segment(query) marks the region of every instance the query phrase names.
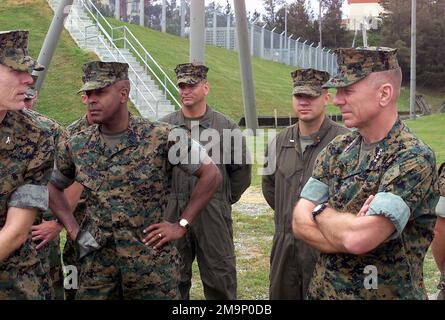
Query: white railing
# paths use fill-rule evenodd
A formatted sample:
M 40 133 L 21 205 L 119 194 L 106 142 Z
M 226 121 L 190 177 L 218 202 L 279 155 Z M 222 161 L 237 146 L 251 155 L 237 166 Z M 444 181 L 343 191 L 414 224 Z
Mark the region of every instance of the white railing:
M 178 89 L 174 83 L 140 42 L 128 28 L 127 26 L 115 27 L 112 26 L 97 8 L 91 0 L 79 0 L 79 4 L 87 11 L 100 30 L 107 38 L 113 46 L 117 48 L 116 42 L 123 40 L 124 45 L 124 49 L 131 48 L 134 53 L 140 60 L 146 72 L 148 71 L 157 81 L 161 88 L 165 96 L 168 96 L 175 106 L 176 108 L 180 108 L 181 106 L 174 93 L 172 93 L 171 89 L 178 93 Z M 123 37 L 119 38 L 115 38 L 115 31 L 123 29 Z M 111 32 L 108 32 L 102 24 L 100 19 L 102 19 Z M 130 40 L 136 43 L 137 47 L 136 48 Z M 150 62 L 154 67 L 150 67 Z M 158 76 L 159 73 L 163 79 Z M 140 51 L 142 51 L 142 56 L 140 52 Z
M 129 77 L 133 88 L 136 90 L 136 99 L 139 93 L 144 101 L 154 114 L 155 114 L 156 118 L 159 118 L 159 99 L 154 96 L 150 89 L 149 89 L 136 71 L 119 49 L 111 39 L 108 33 L 106 32 L 101 24 L 91 25 L 85 27 L 83 31 L 78 25 L 77 28 L 80 33 L 84 35 L 85 44 L 87 44 L 87 40 L 94 38 L 97 38 L 104 46 L 114 59 L 115 61 L 119 61 L 119 59 L 113 52 L 103 38 L 100 37 L 99 30 L 103 32 L 102 33 L 108 40 L 114 48 L 122 60 L 129 65 L 129 71 L 133 73 L 136 77 L 136 81 L 134 81 Z M 153 99 L 156 104 L 154 108 L 140 88 L 140 83 L 143 87 Z M 87 30 L 92 27 L 97 27 L 97 34 L 92 36 L 88 37 Z M 80 20 L 80 17 L 78 14 L 71 10 L 71 14 L 76 14 Z M 91 14 L 92 12 L 87 8 L 86 8 Z

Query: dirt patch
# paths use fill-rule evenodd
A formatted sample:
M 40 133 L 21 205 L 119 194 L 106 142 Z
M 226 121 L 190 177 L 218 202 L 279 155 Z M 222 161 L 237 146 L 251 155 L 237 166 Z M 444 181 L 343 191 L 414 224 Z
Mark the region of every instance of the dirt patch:
M 260 189 L 257 187 L 249 187 L 245 192 L 237 203 L 232 206 L 233 210 L 234 210 L 242 214 L 250 215 L 254 216 L 266 214 L 270 213 L 271 209 L 265 200 Z
M 241 203 L 250 204 L 263 204 L 267 205 L 267 203 L 263 196 L 261 189 L 258 187 L 250 186 L 243 194 L 239 202 Z

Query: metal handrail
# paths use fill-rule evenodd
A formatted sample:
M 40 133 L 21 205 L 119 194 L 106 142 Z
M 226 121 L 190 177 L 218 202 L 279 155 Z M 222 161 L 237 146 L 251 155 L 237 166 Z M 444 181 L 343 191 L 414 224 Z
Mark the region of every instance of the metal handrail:
M 112 35 L 111 38 L 114 45 L 114 41 L 124 40 L 124 49 L 128 43 L 135 53 L 140 59 L 144 65 L 150 72 L 151 75 L 157 79 L 159 85 L 164 89 L 164 94 L 168 94 L 168 95 L 177 107 L 180 108 L 181 106 L 179 102 L 171 91 L 168 87 L 168 83 L 176 92 L 180 92 L 174 83 L 160 66 L 157 62 L 149 53 L 127 26 L 112 27 L 110 24 L 100 12 L 91 0 L 79 0 L 81 4 L 90 14 L 95 20 L 97 25 L 101 25 L 99 20 L 99 16 L 104 19 L 107 25 L 111 30 Z M 127 32 L 131 37 L 142 50 L 145 55 L 145 59 L 130 41 L 127 37 Z M 164 77 L 164 81 L 161 80 L 156 73 L 150 66 L 147 61 L 147 57 L 151 62 Z M 114 30 L 124 29 L 124 37 L 115 39 L 114 36 Z M 93 7 L 96 12 L 95 13 L 91 12 L 90 8 L 85 4 L 87 3 Z M 107 33 L 105 29 L 102 27 L 101 29 L 103 33 Z M 107 38 L 110 38 L 109 34 Z
M 120 51 L 118 47 L 113 43 L 115 42 L 110 41 L 110 36 L 105 31 L 105 35 L 110 43 L 112 43 L 113 46 L 119 54 L 120 56 L 129 66 L 130 71 L 132 71 L 137 78 L 138 82 L 135 83 L 133 80 L 129 79 L 134 86 L 135 90 L 140 93 L 141 96 L 145 102 L 158 119 L 159 115 L 158 113 L 159 105 L 159 99 L 156 98 L 151 91 L 140 77 L 134 68 L 130 65 L 128 61 L 125 57 Z M 95 25 L 90 25 L 85 27 L 84 37 L 85 41 L 91 38 L 96 38 L 103 43 L 108 52 L 111 54 L 115 61 L 119 60 L 108 46 L 106 42 L 99 36 L 99 29 L 97 35 L 93 36 L 87 37 L 87 29 Z M 155 110 L 152 106 L 152 103 L 149 102 L 146 97 L 142 92 L 140 88 L 138 87 L 139 81 L 142 85 L 148 92 L 156 103 Z M 99 24 L 96 26 L 104 32 L 102 25 Z M 82 34 L 82 29 L 78 26 L 77 28 Z M 78 17 L 80 16 L 76 13 L 75 13 Z M 87 8 L 88 12 L 90 10 Z
M 150 59 L 151 61 L 157 68 L 162 74 L 164 77 L 164 81 L 166 81 L 177 91 L 175 92 L 179 92 L 178 88 L 165 72 L 159 65 L 157 62 L 150 54 L 135 36 L 127 26 L 125 26 L 126 31 L 127 31 L 143 51 L 146 57 Z M 148 64 L 142 57 L 138 51 L 132 46 L 137 53 L 140 58 L 153 74 L 156 78 L 161 84 L 178 106 L 180 107 L 179 103 L 174 96 L 162 82 Z M 128 41 L 128 43 L 130 43 L 131 44 L 132 43 Z

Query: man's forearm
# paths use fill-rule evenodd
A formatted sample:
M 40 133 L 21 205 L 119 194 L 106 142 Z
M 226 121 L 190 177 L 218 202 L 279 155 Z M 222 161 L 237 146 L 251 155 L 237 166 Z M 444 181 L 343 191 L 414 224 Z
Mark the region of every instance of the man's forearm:
M 295 237 L 302 240 L 312 247 L 319 251 L 326 253 L 337 253 L 341 251 L 328 241 L 328 240 L 320 231 L 317 226 L 311 218 L 312 214 L 311 213 L 315 205 L 309 201 L 305 199 L 300 199 L 295 208 L 293 214 L 293 219 L 292 223 L 293 231 Z
M 433 242 L 432 243 L 432 252 L 437 265 L 439 270 L 443 274 L 445 274 L 445 218 L 438 217 L 436 223 Z
M 0 264 L 13 252 L 19 248 L 26 240 L 28 236 L 31 227 L 34 221 L 36 214 L 36 209 L 9 208 L 8 210 L 6 223 L 0 231 Z
M 299 234 L 299 238 L 315 249 L 321 252 L 326 253 L 337 253 L 342 252 L 327 240 L 318 228 L 311 226 L 305 225 L 307 226 L 302 226 L 301 230 Z
M 355 215 L 348 213 L 340 213 L 335 210 L 331 208 L 326 208 L 324 212 L 317 217 L 317 225 L 319 229 L 323 236 L 327 238 L 329 242 L 333 243 L 341 252 L 348 252 L 348 248 L 345 247 L 346 238 L 351 231 L 351 224 L 353 223 L 352 219 L 356 219 Z
M 0 266 L 4 260 L 14 251 L 20 247 L 23 242 L 22 241 L 23 239 L 17 235 L 12 235 L 11 233 L 1 230 L 0 231 Z
M 360 216 L 350 213 L 345 213 L 339 212 L 331 208 L 326 208 L 316 219 L 317 226 L 326 239 L 341 251 L 353 254 L 364 254 L 374 249 L 388 238 L 395 230 L 394 224 L 387 218 L 383 216 Z
M 49 206 L 52 212 L 57 218 L 67 231 L 69 236 L 73 241 L 77 236 L 78 231 L 79 233 L 79 226 L 72 213 L 71 208 L 62 190 L 58 189 L 55 185 L 50 182 L 48 185 L 49 195 Z
M 190 200 L 187 206 L 181 216 L 181 218 L 185 218 L 191 224 L 196 217 L 205 207 L 211 199 L 218 188 L 222 181 L 222 176 L 215 164 L 213 162 L 209 164 L 203 164 L 197 173 L 198 179 L 193 192 Z

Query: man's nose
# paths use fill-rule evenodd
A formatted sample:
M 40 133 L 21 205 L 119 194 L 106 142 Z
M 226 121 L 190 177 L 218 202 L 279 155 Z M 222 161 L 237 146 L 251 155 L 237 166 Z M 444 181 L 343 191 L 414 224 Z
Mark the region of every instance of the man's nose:
M 33 77 L 32 76 L 32 75 L 27 72 L 22 72 L 21 75 L 21 82 L 24 84 L 28 85 L 32 85 L 34 81 Z
M 344 104 L 345 102 L 342 94 L 341 94 L 337 92 L 337 94 L 335 96 L 333 100 L 333 104 L 337 106 L 340 106 Z

